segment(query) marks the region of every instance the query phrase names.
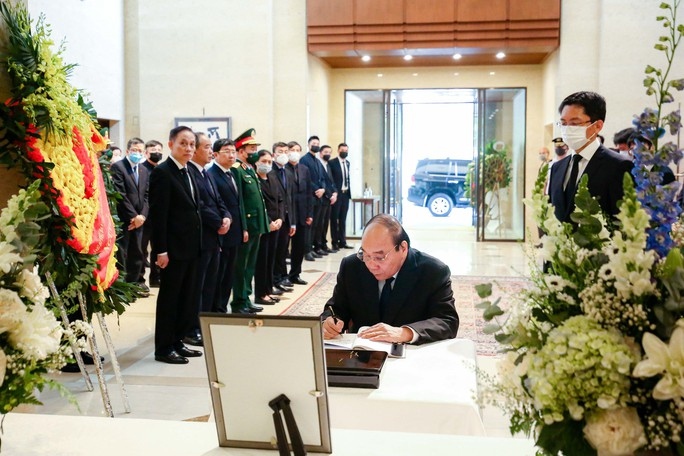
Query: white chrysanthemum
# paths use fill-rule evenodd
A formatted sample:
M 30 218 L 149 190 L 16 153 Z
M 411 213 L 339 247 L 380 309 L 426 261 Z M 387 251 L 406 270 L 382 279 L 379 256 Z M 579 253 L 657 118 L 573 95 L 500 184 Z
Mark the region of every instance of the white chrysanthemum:
M 0 288 L 0 334 L 10 331 L 10 332 L 15 330 L 27 313 L 26 307 L 17 293 L 8 289 Z
M 622 407 L 615 409 L 602 411 L 587 417 L 587 423 L 584 428 L 584 434 L 587 440 L 601 455 L 610 456 L 621 456 L 632 455 L 638 449 L 644 446 L 647 442 L 643 426 L 635 409 L 628 407 Z
M 44 304 L 46 299 L 49 297 L 49 290 L 43 285 L 39 276 L 30 270 L 23 269 L 18 277 L 17 285 L 21 287 L 21 294 L 36 304 Z
M 8 273 L 14 264 L 22 262 L 22 257 L 17 253 L 16 249 L 13 245 L 6 242 L 0 242 L 0 270 L 5 273 Z
M 23 352 L 29 357 L 33 359 L 40 360 L 44 359 L 49 355 L 58 351 L 63 331 L 60 325 L 53 314 L 43 306 L 39 305 L 35 305 L 30 312 L 27 312 L 20 324 L 15 330 L 9 333 L 9 340 L 12 345 Z

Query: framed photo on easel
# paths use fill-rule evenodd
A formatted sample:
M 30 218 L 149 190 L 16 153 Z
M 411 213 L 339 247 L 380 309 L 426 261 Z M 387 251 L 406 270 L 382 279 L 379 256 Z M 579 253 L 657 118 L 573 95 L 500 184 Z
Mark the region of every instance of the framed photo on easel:
M 189 127 L 195 132 L 204 132 L 212 142 L 222 138 L 226 138 L 231 139 L 232 122 L 231 117 L 190 117 L 188 118 L 175 118 L 175 127 L 183 125 Z
M 279 411 L 284 412 L 289 434 L 289 442 L 294 449 L 297 442 L 294 431 L 298 433 L 306 451 L 331 453 L 331 445 L 324 352 L 320 318 L 316 317 L 257 316 L 238 314 L 201 313 L 200 318 L 213 407 L 220 446 L 267 449 L 278 449 L 278 443 L 283 443 L 282 425 L 278 426 Z

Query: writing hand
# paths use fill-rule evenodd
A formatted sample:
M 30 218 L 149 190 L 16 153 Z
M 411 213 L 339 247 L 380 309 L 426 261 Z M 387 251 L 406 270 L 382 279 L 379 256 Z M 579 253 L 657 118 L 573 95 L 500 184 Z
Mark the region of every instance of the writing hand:
M 333 317 L 328 317 L 323 323 L 323 331 L 324 339 L 332 339 L 338 337 L 341 333 L 344 326 L 344 321 L 337 319 L 337 323 Z

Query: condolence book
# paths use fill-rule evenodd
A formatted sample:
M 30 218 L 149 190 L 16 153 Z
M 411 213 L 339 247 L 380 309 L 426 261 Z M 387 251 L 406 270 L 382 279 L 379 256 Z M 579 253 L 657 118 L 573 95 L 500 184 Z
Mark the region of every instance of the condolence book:
M 332 386 L 366 388 L 378 388 L 380 381 L 380 374 L 388 354 L 383 351 L 335 349 L 327 349 L 325 353 L 327 370 L 328 386 Z

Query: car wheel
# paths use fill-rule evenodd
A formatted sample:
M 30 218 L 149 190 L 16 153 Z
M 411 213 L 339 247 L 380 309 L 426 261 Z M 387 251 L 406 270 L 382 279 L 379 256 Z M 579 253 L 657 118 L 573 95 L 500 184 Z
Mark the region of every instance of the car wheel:
M 447 194 L 441 193 L 437 193 L 430 197 L 428 204 L 428 208 L 432 215 L 436 217 L 447 217 L 450 213 L 452 209 L 452 203 L 451 199 Z

